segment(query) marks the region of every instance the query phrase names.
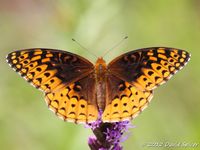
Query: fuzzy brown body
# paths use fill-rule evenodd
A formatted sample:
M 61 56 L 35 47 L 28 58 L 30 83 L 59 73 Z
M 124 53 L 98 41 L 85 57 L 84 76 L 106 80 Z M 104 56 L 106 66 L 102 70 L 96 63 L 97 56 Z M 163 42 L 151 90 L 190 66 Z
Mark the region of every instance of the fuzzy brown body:
M 103 111 L 105 109 L 106 101 L 106 82 L 107 78 L 106 74 L 107 70 L 106 63 L 103 59 L 104 58 L 98 58 L 97 62 L 96 63 L 95 68 L 96 84 L 96 97 L 97 103 L 99 110 Z

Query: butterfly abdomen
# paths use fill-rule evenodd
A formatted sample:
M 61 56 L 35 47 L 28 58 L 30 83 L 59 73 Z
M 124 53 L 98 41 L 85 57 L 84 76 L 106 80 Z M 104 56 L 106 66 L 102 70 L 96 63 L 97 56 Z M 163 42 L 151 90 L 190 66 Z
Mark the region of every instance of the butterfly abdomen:
M 96 63 L 95 65 L 95 69 L 96 83 L 96 93 L 97 91 L 96 95 L 97 103 L 99 110 L 102 110 L 102 112 L 105 108 L 106 91 L 106 67 L 107 69 L 105 61 L 104 62 L 103 58 L 99 58 Z

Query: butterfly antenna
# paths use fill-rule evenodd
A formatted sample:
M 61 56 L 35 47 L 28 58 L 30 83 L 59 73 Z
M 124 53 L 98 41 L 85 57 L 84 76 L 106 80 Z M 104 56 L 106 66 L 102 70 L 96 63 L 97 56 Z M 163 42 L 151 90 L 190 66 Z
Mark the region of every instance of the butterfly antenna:
M 87 51 L 87 52 L 91 54 L 97 58 L 98 58 L 95 54 L 83 46 L 73 38 L 72 37 L 72 41 L 73 41 L 77 44 L 82 48 Z
M 128 39 L 128 36 L 125 36 L 124 38 L 120 40 L 120 41 L 107 51 L 106 51 L 102 57 L 103 57 L 109 53 L 111 51 L 117 47 L 123 42 L 124 42 L 124 40 Z

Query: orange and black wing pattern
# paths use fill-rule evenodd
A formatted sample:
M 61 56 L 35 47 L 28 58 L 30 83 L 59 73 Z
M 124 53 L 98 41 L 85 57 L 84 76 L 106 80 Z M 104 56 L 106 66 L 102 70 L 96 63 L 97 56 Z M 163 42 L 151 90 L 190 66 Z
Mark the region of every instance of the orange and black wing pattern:
M 95 86 L 95 80 L 93 75 L 94 67 L 92 63 L 82 57 L 65 51 L 50 49 L 43 49 L 38 48 L 34 49 L 27 49 L 23 50 L 15 51 L 7 55 L 7 61 L 12 68 L 35 87 L 41 90 L 45 93 L 45 98 L 48 105 L 50 109 L 54 111 L 59 117 L 65 120 L 79 123 L 83 123 L 92 122 L 96 120 L 98 115 L 97 105 L 93 98 L 96 95 L 93 93 L 89 93 L 86 91 L 91 91 L 87 88 Z
M 121 93 L 119 94 L 113 94 L 112 96 L 108 95 L 106 102 L 105 110 L 102 117 L 104 122 L 114 122 L 122 120 L 129 120 L 134 117 L 145 108 L 150 100 L 151 100 L 152 96 L 153 89 L 169 80 L 176 72 L 186 65 L 190 58 L 190 54 L 183 50 L 173 48 L 161 47 L 154 47 L 148 48 L 140 49 L 126 53 L 118 57 L 109 63 L 108 68 L 111 81 L 114 75 L 117 80 L 115 80 L 117 89 L 109 85 L 109 78 L 108 81 L 108 91 L 114 93 Z M 124 90 L 118 91 L 122 86 Z
M 152 90 L 148 91 L 142 91 L 137 88 L 129 83 L 113 75 L 109 75 L 107 83 L 107 91 L 106 105 L 105 109 L 102 115 L 102 120 L 105 122 L 118 122 L 127 120 L 131 120 L 131 119 L 136 117 L 140 112 L 146 108 L 148 104 L 151 100 L 153 96 L 153 92 Z
M 88 76 L 68 85 L 63 88 L 59 90 L 50 92 L 45 94 L 45 99 L 50 109 L 51 110 L 56 113 L 56 115 L 60 118 L 65 121 L 79 123 L 91 123 L 96 121 L 98 117 L 98 110 L 96 101 L 95 86 L 95 79 L 92 74 Z

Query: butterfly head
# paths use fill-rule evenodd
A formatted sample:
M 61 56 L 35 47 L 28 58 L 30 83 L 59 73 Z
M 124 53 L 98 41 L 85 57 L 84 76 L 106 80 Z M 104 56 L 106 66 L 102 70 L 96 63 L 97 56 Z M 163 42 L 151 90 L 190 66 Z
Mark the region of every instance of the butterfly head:
M 104 57 L 99 57 L 96 62 L 95 67 L 96 69 L 100 68 L 99 69 L 103 68 L 101 69 L 106 68 L 106 63 L 104 59 L 102 58 Z
M 96 66 L 98 64 L 105 64 L 106 66 L 106 63 L 104 59 L 102 58 L 104 57 L 99 57 L 96 62 Z
M 101 78 L 100 80 L 101 82 L 102 78 L 104 78 L 106 70 L 106 64 L 105 60 L 101 57 L 99 57 L 96 62 L 95 67 L 96 72 L 97 76 L 97 78 L 100 77 Z

